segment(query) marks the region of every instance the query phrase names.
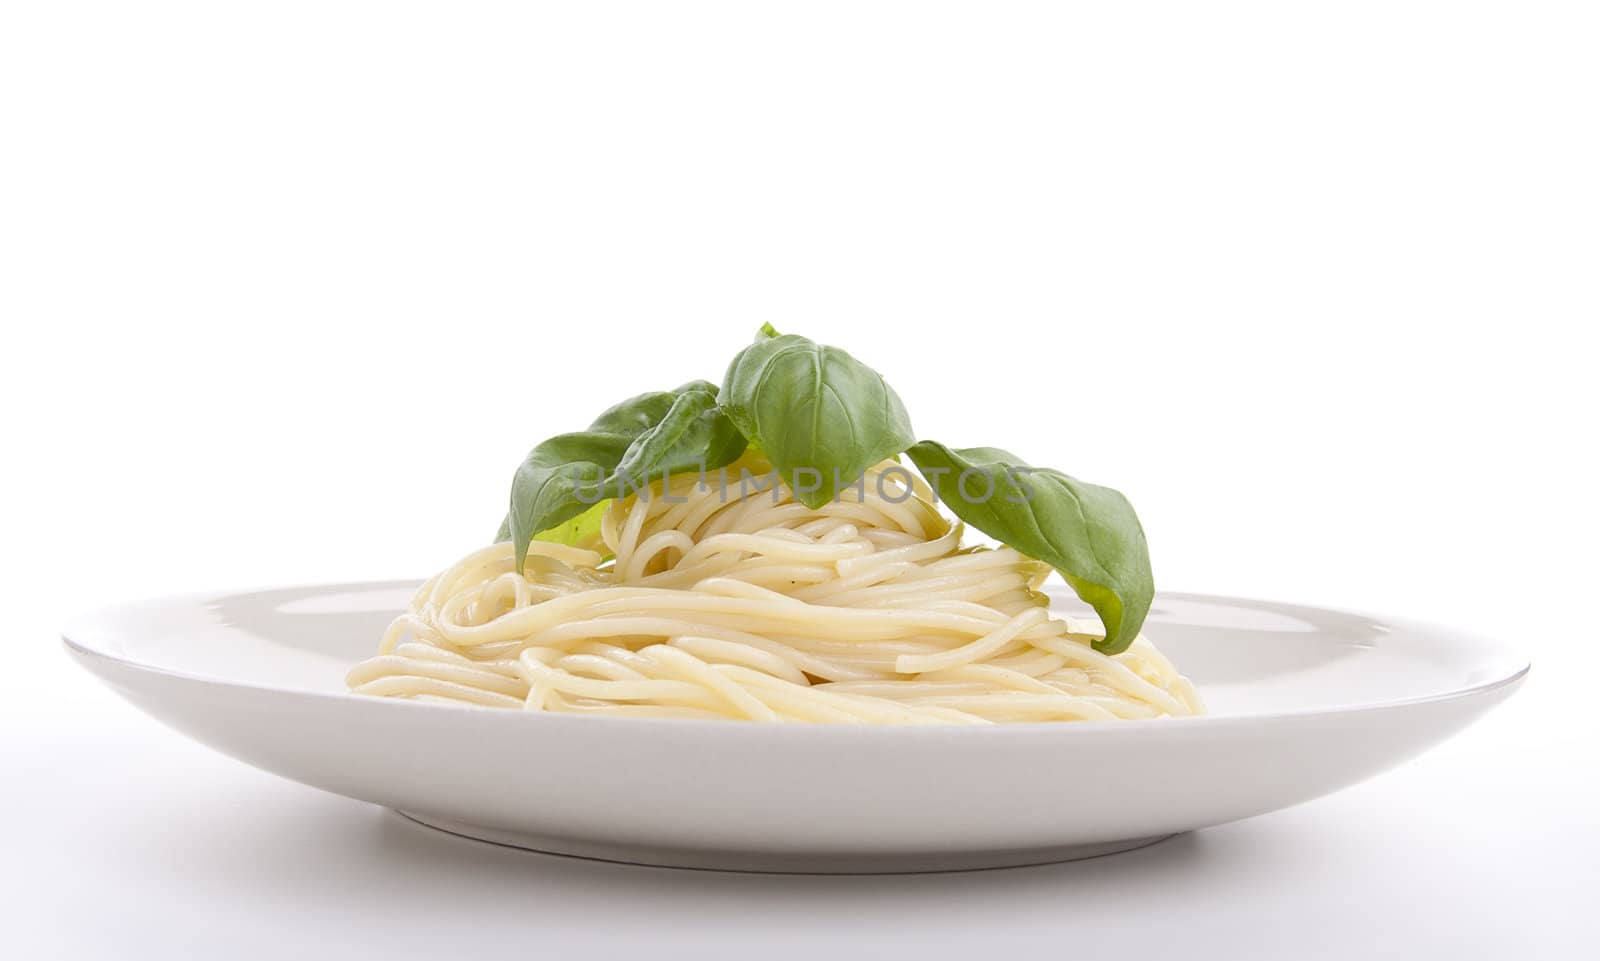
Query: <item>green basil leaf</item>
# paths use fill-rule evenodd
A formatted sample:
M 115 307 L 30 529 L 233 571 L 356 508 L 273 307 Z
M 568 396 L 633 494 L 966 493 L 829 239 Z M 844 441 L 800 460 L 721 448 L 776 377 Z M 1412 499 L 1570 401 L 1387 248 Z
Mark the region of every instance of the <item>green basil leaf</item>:
M 602 519 L 611 502 L 609 498 L 598 501 L 583 512 L 568 520 L 535 535 L 532 540 L 536 542 L 546 542 L 597 550 L 606 555 L 601 535 Z
M 607 409 L 583 432 L 559 435 L 540 443 L 527 456 L 514 477 L 507 516 L 499 538 L 513 541 L 519 571 L 525 563 L 528 545 L 535 537 L 567 543 L 591 535 L 590 526 L 598 523 L 599 502 L 642 490 L 649 482 L 692 467 L 711 470 L 733 462 L 743 451 L 746 441 L 717 405 L 717 387 L 701 380 L 673 390 L 640 395 Z
M 735 357 L 725 377 L 720 404 L 739 430 L 765 453 L 801 503 L 815 509 L 833 500 L 839 488 L 850 486 L 869 467 L 908 448 L 915 440 L 906 409 L 882 376 L 838 348 L 818 344 L 793 334 L 760 339 Z
M 614 468 L 608 492 L 617 497 L 630 485 L 635 489 L 653 479 L 691 467 L 713 469 L 730 463 L 742 454 L 747 441 L 717 404 L 717 388 L 701 383 L 681 388 L 669 408 L 651 428 L 636 437 Z
M 602 412 L 590 425 L 587 432 L 598 433 L 612 433 L 635 437 L 658 424 L 682 394 L 704 392 L 715 396 L 718 387 L 707 381 L 694 381 L 670 391 L 656 391 L 638 395 L 616 404 Z
M 514 475 L 506 528 L 514 546 L 517 569 L 521 570 L 526 559 L 527 547 L 534 536 L 576 518 L 600 500 L 607 476 L 626 451 L 633 438 L 618 433 L 580 432 L 553 437 L 536 446 L 527 456 Z
M 991 448 L 951 449 L 937 442 L 922 441 L 907 451 L 941 498 L 958 517 L 992 537 L 1058 570 L 1079 597 L 1094 608 L 1105 627 L 1105 639 L 1094 642 L 1095 649 L 1111 655 L 1124 651 L 1140 631 L 1153 599 L 1154 589 L 1145 534 L 1129 501 L 1116 490 L 1082 482 L 1055 470 L 1031 467 L 1007 451 Z
M 756 342 L 766 339 L 775 338 L 781 335 L 770 322 L 764 322 L 758 331 Z

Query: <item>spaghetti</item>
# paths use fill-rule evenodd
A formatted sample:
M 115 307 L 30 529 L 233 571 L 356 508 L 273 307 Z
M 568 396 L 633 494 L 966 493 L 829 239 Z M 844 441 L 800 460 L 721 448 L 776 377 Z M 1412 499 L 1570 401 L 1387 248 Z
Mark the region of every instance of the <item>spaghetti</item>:
M 1143 636 L 1114 657 L 1091 649 L 1100 626 L 1050 612 L 1040 587 L 1051 568 L 1008 547 L 961 547 L 962 527 L 942 516 L 927 485 L 891 461 L 879 465 L 834 501 L 814 510 L 798 503 L 782 483 L 746 488 L 743 477 L 766 475 L 771 465 L 751 453 L 718 476 L 681 475 L 608 505 L 598 535 L 576 546 L 535 541 L 520 573 L 509 542 L 475 551 L 425 583 L 382 638 L 378 654 L 352 668 L 346 681 L 356 693 L 541 711 L 639 717 L 889 724 L 1027 722 L 1184 716 L 1203 711 L 1192 684 Z

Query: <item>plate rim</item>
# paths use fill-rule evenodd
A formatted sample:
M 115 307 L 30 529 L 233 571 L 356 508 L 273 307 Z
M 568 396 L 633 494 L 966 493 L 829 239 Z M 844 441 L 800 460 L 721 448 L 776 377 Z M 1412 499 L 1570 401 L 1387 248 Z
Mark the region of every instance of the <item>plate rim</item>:
M 1477 698 L 1520 685 L 1533 669 L 1530 657 L 1512 643 L 1470 630 L 1414 618 L 1280 600 L 1182 591 L 1158 591 L 1155 597 L 1216 603 L 1268 604 L 1366 618 L 1480 643 L 1514 667 L 1480 683 L 1448 690 L 1356 704 L 1241 714 L 1070 721 L 1035 721 L 988 725 L 922 725 L 730 723 L 719 719 L 573 716 L 534 711 L 514 711 L 481 705 L 364 696 L 351 693 L 226 679 L 151 664 L 104 650 L 74 636 L 118 613 L 136 608 L 171 607 L 225 596 L 315 589 L 344 592 L 360 590 L 416 588 L 422 579 L 307 583 L 240 589 L 223 589 L 130 599 L 104 606 L 70 619 L 58 632 L 65 651 L 104 683 L 110 679 L 87 664 L 99 660 L 126 671 L 219 688 L 361 705 L 385 705 L 386 710 L 467 712 L 479 715 L 528 718 L 517 723 L 624 725 L 624 729 L 646 729 L 787 732 L 848 732 L 853 739 L 865 736 L 948 736 L 957 731 L 970 732 L 953 736 L 995 737 L 995 731 L 1026 732 L 1050 731 L 1059 736 L 1169 730 L 1206 730 L 1224 726 L 1253 725 L 1344 717 Z

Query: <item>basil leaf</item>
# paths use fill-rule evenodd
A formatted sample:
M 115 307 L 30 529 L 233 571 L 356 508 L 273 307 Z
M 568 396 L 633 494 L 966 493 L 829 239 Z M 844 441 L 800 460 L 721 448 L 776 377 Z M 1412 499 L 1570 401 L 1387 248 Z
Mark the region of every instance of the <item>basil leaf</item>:
M 906 409 L 880 375 L 841 350 L 790 334 L 760 339 L 736 356 L 725 375 L 720 404 L 739 430 L 765 453 L 801 503 L 815 509 L 833 500 L 839 488 L 850 486 L 868 467 L 903 451 L 915 441 Z
M 509 510 L 505 527 L 514 546 L 517 571 L 523 569 L 529 543 L 535 535 L 575 518 L 600 499 L 605 480 L 633 439 L 620 433 L 579 432 L 553 437 L 534 447 L 514 474 Z
M 937 442 L 923 441 L 908 449 L 912 459 L 951 510 L 965 522 L 1030 557 L 1055 567 L 1080 598 L 1095 608 L 1105 628 L 1105 639 L 1093 643 L 1095 649 L 1111 655 L 1124 651 L 1140 631 L 1153 599 L 1154 589 L 1145 535 L 1130 502 L 1116 490 L 1082 482 L 1055 470 L 1031 467 L 1014 455 L 992 447 L 952 450 Z
M 775 338 L 781 336 L 774 326 L 768 322 L 764 322 L 758 330 L 756 341 L 759 342 L 765 339 Z
M 603 554 L 608 553 L 604 547 L 601 533 L 603 516 L 610 505 L 610 498 L 595 503 L 584 511 L 572 518 L 533 536 L 532 541 L 553 543 L 589 549 L 599 550 Z
M 745 439 L 717 406 L 717 387 L 699 380 L 674 390 L 640 395 L 607 409 L 583 432 L 558 435 L 536 446 L 519 466 L 512 484 L 509 511 L 499 539 L 510 539 L 515 546 L 517 570 L 525 564 L 528 544 L 537 537 L 567 543 L 592 536 L 600 501 L 640 491 L 651 481 L 690 468 L 714 469 L 732 462 L 744 451 Z
M 624 496 L 621 492 L 630 486 L 635 490 L 652 480 L 691 467 L 717 468 L 736 460 L 746 447 L 746 440 L 718 405 L 716 388 L 702 382 L 681 388 L 670 407 L 650 429 L 638 435 L 615 466 L 610 483 L 611 496 Z

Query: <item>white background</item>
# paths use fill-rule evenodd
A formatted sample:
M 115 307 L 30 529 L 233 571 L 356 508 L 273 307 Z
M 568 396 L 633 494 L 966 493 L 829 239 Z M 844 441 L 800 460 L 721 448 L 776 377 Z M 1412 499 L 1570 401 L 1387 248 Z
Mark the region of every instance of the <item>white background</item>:
M 1595 322 L 1600 319 L 1600 18 L 1588 3 L 807 4 L 15 3 L 0 7 L 0 315 L 4 324 L 3 578 L 8 642 L 1 677 L 5 937 L 42 957 L 429 949 L 471 941 L 486 955 L 687 943 L 724 955 L 765 938 L 790 949 L 819 944 L 919 957 L 1015 944 L 1209 956 L 1570 956 L 1596 933 L 1595 614 Z M 848 349 L 889 376 L 925 437 L 1001 447 L 1127 492 L 1145 520 L 1160 586 L 1351 606 L 1479 626 L 1525 645 L 1536 667 L 1521 695 L 1444 749 L 1340 796 L 1103 862 L 940 878 L 794 879 L 690 875 L 544 858 L 424 834 L 370 808 L 255 773 L 161 729 L 70 668 L 55 638 L 61 620 L 119 598 L 232 586 L 423 575 L 486 539 L 499 520 L 511 472 L 526 448 L 626 395 L 720 373 L 762 320 Z

